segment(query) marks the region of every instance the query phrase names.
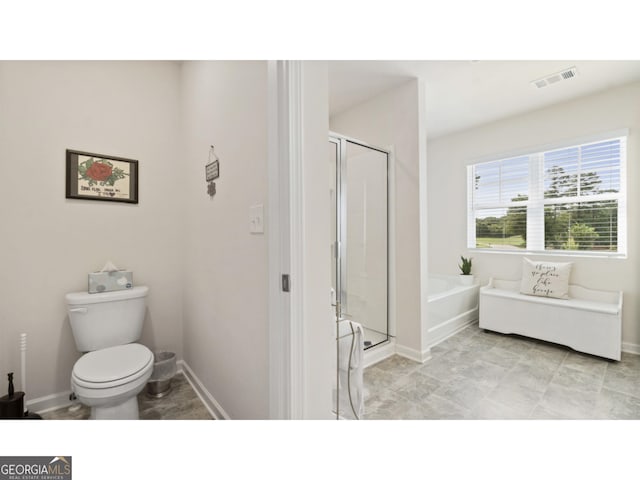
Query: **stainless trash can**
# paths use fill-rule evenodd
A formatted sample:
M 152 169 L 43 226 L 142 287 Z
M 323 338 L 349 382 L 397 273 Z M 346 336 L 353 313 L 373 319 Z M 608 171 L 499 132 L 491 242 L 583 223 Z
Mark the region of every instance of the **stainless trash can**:
M 168 394 L 171 390 L 171 379 L 175 376 L 177 368 L 176 365 L 176 355 L 172 352 L 161 351 L 159 352 L 154 352 L 154 367 L 153 372 L 147 384 L 147 395 L 153 398 L 161 398 Z

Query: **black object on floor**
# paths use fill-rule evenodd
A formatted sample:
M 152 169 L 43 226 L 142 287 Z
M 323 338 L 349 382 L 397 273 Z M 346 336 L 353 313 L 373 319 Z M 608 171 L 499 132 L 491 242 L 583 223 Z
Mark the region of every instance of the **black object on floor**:
M 5 419 L 18 419 L 22 418 L 24 414 L 23 405 L 24 392 L 16 392 L 12 395 L 6 395 L 0 398 L 0 418 Z
M 8 394 L 0 398 L 0 418 L 7 419 L 21 419 L 24 415 L 24 392 L 15 392 L 13 382 L 13 372 L 8 373 Z
M 27 412 L 24 411 L 24 392 L 15 392 L 13 382 L 13 371 L 8 374 L 8 394 L 0 398 L 0 419 L 43 419 L 39 414 Z

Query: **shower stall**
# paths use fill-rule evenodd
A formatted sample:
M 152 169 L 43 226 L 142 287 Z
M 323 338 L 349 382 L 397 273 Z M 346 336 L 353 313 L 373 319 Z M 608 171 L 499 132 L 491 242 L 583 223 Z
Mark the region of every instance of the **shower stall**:
M 362 369 L 364 361 L 363 351 L 388 343 L 391 338 L 389 320 L 389 201 L 389 174 L 390 152 L 332 132 L 329 137 L 330 201 L 331 221 L 330 244 L 330 255 L 332 279 L 331 298 L 335 310 L 336 330 L 336 350 L 337 368 L 335 396 L 336 413 L 342 418 L 357 418 L 362 410 Z

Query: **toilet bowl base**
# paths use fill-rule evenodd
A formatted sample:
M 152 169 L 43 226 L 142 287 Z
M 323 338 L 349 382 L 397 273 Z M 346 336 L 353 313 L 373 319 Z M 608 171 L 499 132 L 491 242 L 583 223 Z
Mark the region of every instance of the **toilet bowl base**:
M 138 399 L 135 395 L 122 403 L 114 406 L 102 407 L 104 406 L 95 406 L 91 407 L 91 414 L 90 418 L 94 420 L 135 420 L 139 419 Z

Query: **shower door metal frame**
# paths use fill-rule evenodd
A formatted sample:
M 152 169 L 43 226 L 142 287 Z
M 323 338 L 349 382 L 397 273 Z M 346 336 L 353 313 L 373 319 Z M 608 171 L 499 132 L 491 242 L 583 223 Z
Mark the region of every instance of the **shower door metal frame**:
M 347 234 L 344 224 L 346 220 L 346 204 L 345 200 L 347 192 L 347 144 L 350 143 L 385 154 L 386 159 L 386 236 L 386 294 L 387 298 L 386 307 L 386 340 L 364 348 L 371 348 L 389 341 L 391 337 L 390 332 L 390 290 L 389 286 L 390 276 L 390 182 L 391 176 L 390 167 L 392 152 L 386 149 L 371 145 L 353 138 L 333 132 L 329 132 L 329 142 L 337 145 L 336 186 L 336 201 L 337 205 L 336 226 L 335 258 L 336 264 L 336 320 L 340 321 L 347 306 L 347 272 L 339 259 L 346 258 L 348 250 Z
M 336 159 L 335 172 L 336 170 L 335 187 L 336 215 L 335 223 L 336 231 L 336 237 L 334 240 L 334 259 L 336 271 L 335 280 L 335 299 L 336 321 L 340 321 L 342 316 L 342 284 L 341 262 L 338 260 L 341 258 L 342 248 L 341 242 L 342 236 L 342 229 L 341 220 L 343 213 L 341 210 L 342 201 L 341 203 L 342 175 L 341 160 L 343 153 L 343 142 L 339 136 L 330 133 L 328 141 L 336 146 Z

